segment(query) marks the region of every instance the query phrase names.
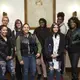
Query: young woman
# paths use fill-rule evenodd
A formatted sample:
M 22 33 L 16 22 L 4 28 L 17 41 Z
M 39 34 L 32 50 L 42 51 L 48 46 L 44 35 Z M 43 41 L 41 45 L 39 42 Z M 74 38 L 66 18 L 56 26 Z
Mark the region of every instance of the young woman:
M 36 66 L 36 58 L 40 57 L 41 50 L 41 46 L 36 36 L 31 34 L 29 31 L 30 28 L 28 24 L 24 24 L 22 28 L 22 35 L 17 38 L 16 45 L 17 55 L 21 65 L 25 65 L 23 67 L 24 74 L 23 72 L 23 80 L 35 80 Z M 30 79 L 27 77 L 29 76 L 28 73 L 30 73 Z
M 53 80 L 54 76 L 54 71 L 56 71 L 56 80 L 60 80 L 60 77 L 61 73 L 60 72 L 61 68 L 60 70 L 61 66 L 60 68 L 61 63 L 61 59 L 64 52 L 65 44 L 65 38 L 63 34 L 61 32 L 60 34 L 60 29 L 58 25 L 55 23 L 54 24 L 53 23 L 51 28 L 52 34 L 52 36 L 48 37 L 45 42 L 45 52 L 46 54 L 45 55 L 47 59 L 49 66 L 48 80 Z
M 6 65 L 7 67 L 7 68 L 11 75 L 11 79 L 9 80 L 15 80 L 15 68 L 13 60 L 14 50 L 13 45 L 12 47 L 12 43 L 11 40 L 12 42 L 11 38 L 8 37 L 7 39 L 7 36 L 8 30 L 6 26 L 4 25 L 2 25 L 0 31 L 0 80 L 5 80 L 5 79 Z
M 63 12 L 59 12 L 57 15 L 57 23 L 60 27 L 61 34 L 62 32 L 65 36 L 67 34 L 68 28 L 65 24 L 64 22 L 65 18 L 65 14 Z M 65 53 L 61 56 L 63 56 L 62 60 L 61 64 L 62 62 L 61 67 L 61 76 L 63 79 L 64 70 L 65 66 L 65 62 L 66 52 L 63 52 Z
M 39 23 L 40 26 L 34 30 L 34 35 L 35 33 L 40 42 L 42 47 L 41 56 L 41 58 L 40 56 L 37 60 L 36 58 L 37 65 L 37 69 L 38 75 L 37 79 L 40 80 L 41 80 L 41 76 L 43 76 L 44 79 L 42 80 L 47 80 L 47 75 L 46 66 L 45 61 L 46 63 L 46 59 L 44 55 L 45 54 L 44 47 L 45 40 L 50 34 L 50 30 L 51 29 L 47 28 L 47 22 L 44 18 L 40 18 Z M 42 73 L 43 71 L 43 75 L 41 75 Z M 41 69 L 42 66 L 42 71 Z M 41 68 L 40 66 L 41 64 Z
M 16 41 L 17 37 L 21 35 L 21 32 L 22 24 L 21 20 L 17 19 L 15 22 L 15 25 L 13 26 L 15 26 L 13 31 L 12 32 L 12 37 L 14 40 L 13 39 L 14 44 L 13 44 L 15 48 L 16 49 Z M 18 80 L 22 80 L 22 67 L 19 62 L 17 56 L 16 57 L 16 66 L 15 70 L 16 74 L 16 79 Z M 15 53 L 16 51 L 15 49 Z M 17 54 L 18 53 L 16 53 L 16 54 Z
M 66 37 L 66 45 L 68 52 L 71 64 L 72 72 L 72 80 L 79 80 L 78 77 L 77 68 L 80 56 L 80 27 L 79 29 L 80 24 L 78 18 L 74 17 L 71 17 L 68 22 L 69 29 L 67 34 Z
M 3 16 L 2 19 L 2 25 L 5 25 L 6 26 L 8 31 L 7 36 L 7 37 L 11 37 L 11 30 L 8 26 L 9 22 L 9 18 L 7 16 Z M 0 25 L 0 27 L 1 27 L 1 26 Z

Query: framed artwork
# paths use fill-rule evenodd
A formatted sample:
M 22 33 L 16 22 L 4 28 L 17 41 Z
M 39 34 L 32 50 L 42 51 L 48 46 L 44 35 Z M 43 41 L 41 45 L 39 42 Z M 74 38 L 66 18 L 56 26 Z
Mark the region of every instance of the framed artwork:
M 25 17 L 24 15 L 25 23 L 28 23 L 30 25 L 31 29 L 34 29 L 39 26 L 39 23 L 38 22 L 40 18 L 43 18 L 47 20 L 47 26 L 51 26 L 51 24 L 55 21 L 56 13 L 56 0 L 24 0 L 24 13 Z

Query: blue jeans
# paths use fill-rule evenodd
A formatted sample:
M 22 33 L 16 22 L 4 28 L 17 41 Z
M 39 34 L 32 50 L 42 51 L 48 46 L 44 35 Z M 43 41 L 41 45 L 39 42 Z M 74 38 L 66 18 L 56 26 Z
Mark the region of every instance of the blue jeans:
M 23 69 L 24 73 L 23 78 L 23 80 L 35 80 L 36 68 L 36 60 L 35 55 L 32 54 L 24 57 L 23 58 L 24 64 Z M 28 75 L 29 77 L 28 73 L 30 73 L 30 79 L 28 79 Z
M 60 80 L 61 72 L 60 74 L 60 69 L 56 69 L 56 70 L 52 68 L 51 69 L 50 67 L 53 67 L 54 63 L 53 65 L 53 62 L 49 62 L 49 67 L 48 80 L 54 80 L 54 70 L 56 72 L 55 76 L 56 74 L 56 80 Z
M 13 60 L 10 60 L 6 62 L 2 59 L 0 59 L 0 78 L 1 80 L 5 80 L 6 78 L 5 77 L 6 67 L 7 65 L 7 68 L 11 75 L 11 79 L 9 80 L 15 80 L 15 68 Z

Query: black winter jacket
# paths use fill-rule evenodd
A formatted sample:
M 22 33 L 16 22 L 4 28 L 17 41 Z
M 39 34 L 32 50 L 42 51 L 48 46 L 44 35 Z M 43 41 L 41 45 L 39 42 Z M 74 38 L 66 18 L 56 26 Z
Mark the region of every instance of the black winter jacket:
M 12 45 L 12 41 L 11 38 L 7 38 L 7 41 L 5 41 L 0 35 L 0 58 L 1 58 L 5 60 L 6 60 L 7 56 L 12 56 L 13 58 L 14 54 L 14 49 Z
M 45 54 L 47 61 L 52 61 L 52 59 L 51 55 L 53 54 L 53 50 L 54 46 L 53 38 L 52 37 L 54 36 L 51 36 L 47 38 L 45 42 Z M 58 61 L 61 61 L 63 53 L 64 53 L 65 45 L 65 37 L 62 33 L 58 34 L 60 35 L 60 40 L 59 45 L 58 54 L 59 56 L 57 58 Z
M 70 30 L 72 29 L 68 30 L 66 37 L 66 46 L 69 53 L 80 53 L 80 28 L 75 29 L 74 31 Z

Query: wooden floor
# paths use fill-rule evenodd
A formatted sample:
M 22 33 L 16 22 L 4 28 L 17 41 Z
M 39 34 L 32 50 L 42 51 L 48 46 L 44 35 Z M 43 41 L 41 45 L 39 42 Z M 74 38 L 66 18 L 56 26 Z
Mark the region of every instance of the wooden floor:
M 64 75 L 64 80 L 71 80 L 71 72 L 66 72 Z M 7 76 L 8 80 L 10 80 L 9 74 L 7 74 Z M 80 80 L 80 79 L 79 77 L 79 80 Z M 36 78 L 35 80 L 37 80 Z M 80 74 L 79 76 L 80 77 Z M 42 80 L 43 80 L 43 79 L 42 78 Z
M 71 73 L 66 74 L 68 75 L 65 74 L 64 76 L 64 80 L 71 80 Z M 10 80 L 10 78 L 8 74 L 7 75 L 8 80 Z M 80 80 L 80 78 L 78 79 Z M 37 80 L 36 78 L 35 80 Z M 43 80 L 43 79 L 42 78 L 42 80 Z

